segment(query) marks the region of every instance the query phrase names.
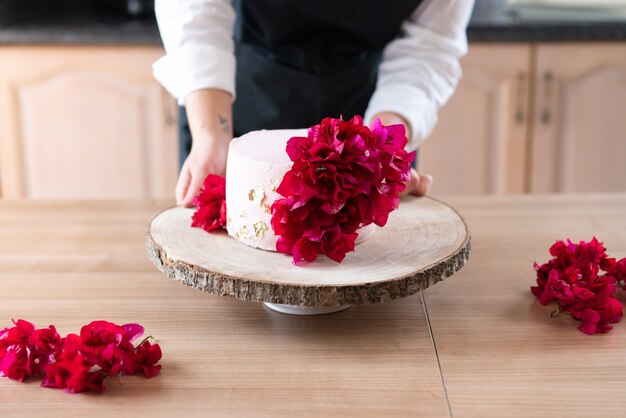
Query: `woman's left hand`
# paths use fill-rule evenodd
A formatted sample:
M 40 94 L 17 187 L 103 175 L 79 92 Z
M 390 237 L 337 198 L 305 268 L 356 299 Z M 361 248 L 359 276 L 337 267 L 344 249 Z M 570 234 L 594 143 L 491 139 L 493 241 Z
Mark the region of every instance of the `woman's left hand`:
M 411 169 L 411 179 L 406 184 L 406 189 L 400 194 L 401 196 L 408 195 L 423 196 L 427 194 L 432 186 L 433 180 L 432 176 L 422 173 L 417 173 L 415 169 Z

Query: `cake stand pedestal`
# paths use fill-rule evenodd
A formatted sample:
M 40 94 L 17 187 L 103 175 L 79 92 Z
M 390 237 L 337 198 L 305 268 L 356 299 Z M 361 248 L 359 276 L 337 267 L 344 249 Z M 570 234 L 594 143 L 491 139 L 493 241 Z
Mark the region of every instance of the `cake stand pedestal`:
M 271 303 L 267 302 L 262 302 L 267 308 L 277 312 L 293 315 L 301 315 L 305 316 L 310 315 L 320 315 L 338 312 L 348 309 L 353 305 L 327 306 L 303 306 L 280 304 Z
M 400 209 L 392 213 L 386 226 L 378 229 L 368 240 L 356 246 L 355 252 L 348 254 L 341 264 L 322 256 L 312 263 L 299 266 L 294 265 L 290 256 L 279 253 L 254 249 L 230 237 L 222 230 L 209 233 L 190 226 L 194 210 L 177 207 L 163 211 L 153 219 L 146 237 L 146 244 L 149 257 L 158 269 L 168 277 L 202 291 L 247 301 L 264 302 L 268 308 L 282 313 L 304 315 L 331 313 L 346 309 L 352 305 L 381 303 L 412 295 L 452 275 L 462 267 L 469 256 L 471 245 L 469 231 L 461 216 L 447 204 L 431 198 L 406 197 L 401 200 Z

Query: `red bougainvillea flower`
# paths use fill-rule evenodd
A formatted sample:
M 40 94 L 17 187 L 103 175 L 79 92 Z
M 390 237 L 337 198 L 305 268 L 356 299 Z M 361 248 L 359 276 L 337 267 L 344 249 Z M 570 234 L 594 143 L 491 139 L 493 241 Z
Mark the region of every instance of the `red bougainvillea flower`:
M 356 116 L 350 120 L 327 118 L 317 125 L 310 128 L 306 137 L 293 137 L 288 142 L 286 150 L 293 164 L 277 188 L 277 192 L 283 197 L 276 200 L 272 206 L 272 227 L 278 238 L 276 251 L 292 255 L 295 263 L 315 260 L 320 253 L 340 263 L 347 253 L 353 251 L 359 228 L 373 223 L 384 227 L 391 211 L 397 209 L 399 202 L 399 194 L 405 187 L 404 183 L 410 179 L 410 165 L 416 154 L 404 151 L 407 140 L 403 125 L 383 126 L 378 119 L 372 125 L 371 129 L 364 125 L 361 117 Z
M 606 257 L 601 261 L 600 268 L 610 275 L 615 278 L 617 282 L 623 286 L 623 290 L 626 290 L 626 257 L 618 261 L 614 258 L 610 258 Z
M 41 384 L 44 387 L 62 389 L 69 393 L 79 393 L 87 391 L 96 391 L 100 392 L 104 391 L 104 380 L 106 376 L 105 372 L 100 369 L 94 368 L 95 364 L 87 356 L 83 354 L 84 344 L 80 336 L 75 334 L 68 334 L 63 340 L 62 347 L 56 356 L 56 361 L 48 366 L 46 370 L 46 375 Z
M 29 377 L 41 374 L 45 375 L 41 386 L 62 389 L 70 393 L 105 390 L 104 380 L 107 376 L 126 375 L 142 373 L 147 377 L 154 377 L 160 370 L 161 366 L 156 364 L 161 358 L 162 353 L 158 344 L 151 345 L 147 338 L 135 347 L 132 342 L 143 334 L 144 328 L 137 324 L 118 325 L 105 321 L 95 321 L 81 328 L 80 334 L 69 334 L 62 339 L 53 326 L 37 330 L 30 322 L 18 320 L 13 328 L 8 328 L 0 331 L 0 376 L 6 376 L 12 379 L 22 381 Z
M 225 177 L 209 174 L 206 178 L 202 187 L 198 195 L 193 198 L 193 203 L 197 208 L 192 217 L 192 226 L 201 228 L 207 231 L 222 228 L 226 225 Z
M 98 366 L 106 373 L 111 376 L 117 375 L 121 373 L 125 373 L 127 364 L 130 360 L 130 354 L 134 349 L 132 342 L 143 334 L 144 328 L 137 324 L 126 324 L 121 326 L 107 321 L 94 321 L 89 324 L 82 327 L 80 332 L 80 336 L 82 343 L 80 350 L 83 356 L 94 365 Z
M 60 337 L 53 325 L 42 329 L 36 329 L 32 323 L 19 319 L 12 328 L 6 328 L 0 332 L 0 377 L 5 376 L 14 380 L 23 381 L 27 378 L 43 373 L 60 341 Z
M 146 340 L 145 342 L 141 343 L 133 354 L 127 366 L 127 374 L 136 374 L 143 371 L 144 376 L 150 378 L 159 373 L 162 365 L 155 365 L 162 358 L 162 353 L 159 344 L 150 345 L 152 344 Z
M 623 316 L 623 306 L 614 296 L 616 289 L 616 283 L 626 279 L 626 258 L 618 260 L 608 257 L 603 244 L 594 237 L 591 241 L 575 244 L 569 240 L 555 242 L 550 249 L 550 253 L 554 258 L 541 265 L 535 263 L 535 269 L 537 273 L 537 286 L 531 287 L 531 291 L 539 300 L 543 306 L 555 301 L 557 305 L 556 312 L 565 313 L 580 321 L 579 330 L 587 334 L 605 333 L 612 329 L 612 324 L 619 322 Z

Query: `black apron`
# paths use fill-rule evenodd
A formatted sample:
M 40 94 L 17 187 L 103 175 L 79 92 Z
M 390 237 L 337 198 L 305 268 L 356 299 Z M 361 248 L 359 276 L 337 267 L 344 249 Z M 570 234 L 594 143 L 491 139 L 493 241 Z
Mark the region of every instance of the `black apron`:
M 347 119 L 357 114 L 363 115 L 376 85 L 377 74 L 383 48 L 397 36 L 400 26 L 418 6 L 421 0 L 360 0 L 235 0 L 236 15 L 235 36 L 237 69 L 236 78 L 236 100 L 233 105 L 233 119 L 234 135 L 239 136 L 252 130 L 269 129 L 305 128 L 318 123 L 325 117 L 343 117 Z M 180 148 L 181 166 L 191 149 L 191 137 L 185 111 L 181 107 L 180 118 Z

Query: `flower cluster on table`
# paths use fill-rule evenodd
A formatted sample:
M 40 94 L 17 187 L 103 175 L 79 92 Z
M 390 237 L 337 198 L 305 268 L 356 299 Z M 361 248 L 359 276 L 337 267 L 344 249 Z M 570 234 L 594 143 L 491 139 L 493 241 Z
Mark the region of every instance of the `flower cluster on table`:
M 140 324 L 117 325 L 106 321 L 95 321 L 82 327 L 79 334 L 70 334 L 62 338 L 53 326 L 37 329 L 30 321 L 18 320 L 13 326 L 0 331 L 0 376 L 23 382 L 30 377 L 43 376 L 42 387 L 63 389 L 70 393 L 90 391 L 104 391 L 104 378 L 141 373 L 149 379 L 157 374 L 162 366 L 155 364 L 161 359 L 162 353 L 159 344 L 151 344 L 147 337 L 135 347 L 132 342 L 143 335 L 144 329 Z
M 626 289 L 626 258 L 619 260 L 608 256 L 602 243 L 594 237 L 590 242 L 581 241 L 577 244 L 570 241 L 557 241 L 550 249 L 550 253 L 554 258 L 541 265 L 535 263 L 537 286 L 530 287 L 532 292 L 543 306 L 555 301 L 557 302 L 555 313 L 565 313 L 580 321 L 579 330 L 586 334 L 606 333 L 613 328 L 611 324 L 619 322 L 623 316 L 623 305 L 614 297 L 619 283 Z

